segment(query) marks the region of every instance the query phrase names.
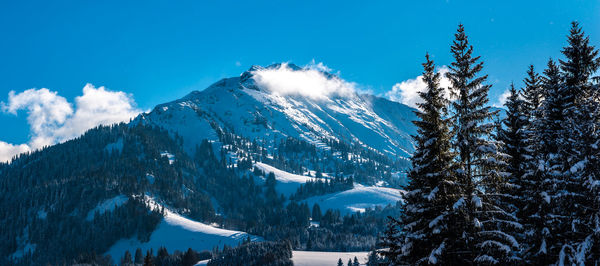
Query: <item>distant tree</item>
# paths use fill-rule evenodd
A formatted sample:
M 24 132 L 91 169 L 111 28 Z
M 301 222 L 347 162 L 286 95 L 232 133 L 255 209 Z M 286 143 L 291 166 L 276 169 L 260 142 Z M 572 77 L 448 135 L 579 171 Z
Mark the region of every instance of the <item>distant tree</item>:
M 145 255 L 143 265 L 146 266 L 154 266 L 154 262 L 152 250 L 148 250 L 146 256 Z
M 337 265 L 338 266 L 344 266 L 343 262 L 341 258 L 339 258 Z
M 198 256 L 196 252 L 190 248 L 188 248 L 188 250 L 184 253 L 182 262 L 184 266 L 189 266 L 194 265 L 199 261 Z
M 122 258 L 120 263 L 122 264 L 120 265 L 129 265 L 133 263 L 131 253 L 130 254 L 129 250 L 126 250 L 123 257 Z
M 313 206 L 312 211 L 312 220 L 318 222 L 321 220 L 322 213 L 320 207 L 316 202 Z
M 378 257 L 378 253 L 376 250 L 373 250 L 369 253 L 368 257 L 367 266 L 379 266 L 381 262 L 381 260 L 379 256 Z M 388 261 L 389 264 L 392 265 L 397 265 L 392 262 Z
M 402 250 L 402 243 L 403 237 L 398 229 L 399 225 L 402 223 L 396 219 L 392 217 L 388 217 L 387 229 L 386 230 L 383 237 L 382 237 L 380 245 L 382 248 L 382 250 L 378 252 L 388 261 L 391 263 L 396 263 L 401 260 L 400 256 L 403 255 Z
M 144 257 L 141 249 L 139 248 L 137 248 L 135 252 L 135 258 L 134 263 L 137 264 L 143 264 L 144 262 Z
M 168 250 L 164 247 L 160 247 L 157 251 L 156 260 L 156 264 L 160 265 L 164 265 L 169 256 Z

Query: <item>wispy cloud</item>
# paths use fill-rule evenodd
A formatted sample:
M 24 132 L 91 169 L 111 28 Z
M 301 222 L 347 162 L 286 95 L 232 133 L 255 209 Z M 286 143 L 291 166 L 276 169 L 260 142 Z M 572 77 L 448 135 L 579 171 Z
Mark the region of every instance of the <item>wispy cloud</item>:
M 400 102 L 407 105 L 412 107 L 417 108 L 416 104 L 422 102 L 422 100 L 419 96 L 418 92 L 424 91 L 426 88 L 426 84 L 422 81 L 423 76 L 421 75 L 413 79 L 409 79 L 395 84 L 390 91 L 384 94 L 389 100 Z M 446 66 L 442 66 L 436 71 L 441 74 L 440 85 L 443 88 L 445 88 L 445 94 L 447 98 L 449 95 L 449 89 L 448 89 L 451 85 L 450 81 L 444 76 L 449 70 Z
M 507 88 L 498 98 L 498 100 L 496 104 L 493 105 L 496 107 L 503 107 L 511 93 L 510 92 Z
M 0 103 L 3 112 L 10 114 L 17 115 L 19 110 L 25 110 L 27 114 L 27 120 L 30 127 L 30 139 L 27 144 L 12 144 L 0 141 L 0 161 L 9 161 L 13 156 L 24 152 L 38 149 L 77 137 L 89 129 L 102 124 L 106 125 L 126 121 L 140 113 L 132 96 L 120 91 L 111 91 L 101 87 L 97 88 L 88 83 L 83 89 L 83 94 L 75 98 L 75 107 L 55 91 L 51 91 L 45 88 L 39 89 L 31 89 L 18 93 L 14 91 L 9 92 L 8 102 Z

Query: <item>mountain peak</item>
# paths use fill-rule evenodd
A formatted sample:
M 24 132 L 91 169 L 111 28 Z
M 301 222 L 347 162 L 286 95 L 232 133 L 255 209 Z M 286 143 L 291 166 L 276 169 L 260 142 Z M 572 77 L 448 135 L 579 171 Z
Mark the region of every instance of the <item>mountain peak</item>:
M 241 77 L 241 82 L 244 82 L 253 77 L 254 73 L 258 71 L 265 70 L 276 70 L 285 67 L 294 71 L 299 71 L 307 69 L 308 68 L 302 67 L 301 67 L 293 63 L 282 62 L 280 63 L 274 63 L 265 67 L 258 65 L 253 65 L 246 71 L 241 74 L 240 79 Z

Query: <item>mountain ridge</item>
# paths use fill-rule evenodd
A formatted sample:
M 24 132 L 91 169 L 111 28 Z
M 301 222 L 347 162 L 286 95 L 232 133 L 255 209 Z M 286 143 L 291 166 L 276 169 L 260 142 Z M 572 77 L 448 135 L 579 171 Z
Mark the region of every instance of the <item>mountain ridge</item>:
M 237 77 L 221 79 L 202 91 L 193 91 L 180 99 L 156 106 L 150 113 L 142 114 L 136 120 L 148 120 L 147 123 L 161 126 L 174 133 L 180 133 L 191 147 L 196 144 L 188 132 L 184 132 L 177 125 L 166 123 L 164 116 L 180 118 L 191 116 L 190 109 L 197 113 L 200 120 L 204 118 L 205 122 L 184 120 L 195 124 L 199 128 L 207 129 L 206 124 L 214 122 L 246 137 L 255 138 L 270 136 L 281 138 L 290 136 L 301 138 L 316 144 L 324 138 L 349 142 L 356 142 L 391 156 L 396 156 L 408 159 L 414 149 L 411 136 L 416 133 L 411 121 L 416 119 L 412 108 L 377 96 L 357 93 L 342 96 L 333 94 L 317 99 L 305 96 L 301 92 L 282 95 L 257 84 L 256 79 L 257 71 L 278 71 L 282 69 L 293 72 L 302 71 L 315 71 L 325 79 L 340 79 L 336 76 L 323 71 L 304 68 L 291 64 L 274 64 L 267 67 L 254 66 Z M 210 132 L 206 137 L 214 137 Z

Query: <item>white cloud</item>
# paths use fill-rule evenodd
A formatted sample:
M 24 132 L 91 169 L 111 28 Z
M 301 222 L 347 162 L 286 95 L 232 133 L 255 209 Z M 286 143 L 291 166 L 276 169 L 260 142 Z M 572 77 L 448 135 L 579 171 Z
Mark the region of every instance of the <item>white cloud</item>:
M 56 138 L 60 141 L 64 141 L 79 136 L 87 130 L 98 125 L 107 125 L 124 121 L 127 121 L 141 112 L 136 106 L 132 96 L 120 91 L 108 91 L 103 87 L 95 88 L 92 84 L 87 84 L 83 89 L 83 95 L 75 98 L 76 108 L 74 113 L 55 133 Z
M 328 67 L 321 62 L 319 62 L 317 63 L 313 58 L 310 64 L 309 62 L 308 68 L 317 70 L 330 73 L 331 71 L 332 73 L 332 69 Z
M 0 162 L 6 162 L 12 159 L 12 157 L 18 154 L 19 154 L 30 151 L 30 147 L 26 144 L 15 145 L 1 141 L 0 142 Z
M 9 92 L 8 104 L 2 103 L 2 107 L 3 111 L 16 115 L 18 110 L 24 109 L 27 110 L 28 115 L 27 119 L 30 126 L 30 131 L 31 137 L 30 146 L 35 149 L 52 144 L 51 138 L 47 132 L 53 132 L 59 128 L 73 112 L 72 106 L 65 98 L 60 96 L 55 92 L 50 91 L 45 88 L 37 90 L 33 88 L 17 94 L 13 91 Z
M 27 110 L 27 118 L 30 128 L 30 139 L 28 144 L 15 145 L 0 141 L 0 161 L 7 161 L 15 155 L 26 151 L 39 149 L 45 146 L 51 145 L 77 137 L 89 129 L 99 125 L 106 125 L 126 121 L 142 112 L 136 107 L 132 96 L 120 91 L 110 91 L 102 87 L 96 88 L 88 83 L 83 89 L 83 95 L 75 97 L 75 108 L 63 97 L 45 88 L 39 89 L 30 89 L 17 94 L 13 91 L 9 92 L 8 103 L 1 102 L 3 112 L 17 115 L 18 110 Z
M 415 78 L 403 81 L 394 85 L 391 90 L 384 94 L 386 97 L 393 101 L 397 101 L 412 107 L 417 108 L 416 104 L 422 102 L 422 100 L 418 94 L 418 92 L 426 90 L 426 84 L 422 81 L 423 76 L 421 75 Z M 440 86 L 445 89 L 445 96 L 448 97 L 449 95 L 449 89 L 448 89 L 451 85 L 450 81 L 444 76 L 449 70 L 446 66 L 442 66 L 437 70 L 441 75 L 440 82 Z
M 498 99 L 498 103 L 493 106 L 497 107 L 503 107 L 509 97 L 510 97 L 511 93 L 509 90 L 505 90 L 499 97 Z
M 315 64 L 314 61 L 308 66 L 300 70 L 294 70 L 289 67 L 287 63 L 281 64 L 280 67 L 267 69 L 267 68 L 257 70 L 253 72 L 253 77 L 258 86 L 265 88 L 276 94 L 285 95 L 289 95 L 294 94 L 306 96 L 315 99 L 324 99 L 331 95 L 348 96 L 353 95 L 356 91 L 356 84 L 348 82 L 334 76 L 329 78 L 324 72 L 328 72 L 331 70 L 321 63 Z
M 242 65 L 240 61 L 236 61 L 235 64 L 235 66 L 240 67 Z

